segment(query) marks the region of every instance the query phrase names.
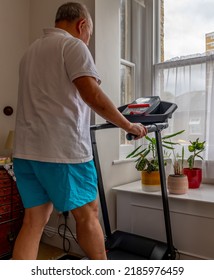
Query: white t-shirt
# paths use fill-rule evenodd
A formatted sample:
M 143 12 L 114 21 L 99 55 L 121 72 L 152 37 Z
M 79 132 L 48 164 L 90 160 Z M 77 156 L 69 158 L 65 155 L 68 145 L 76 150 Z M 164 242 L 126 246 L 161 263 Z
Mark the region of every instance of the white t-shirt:
M 15 135 L 14 152 L 13 157 L 47 162 L 70 163 L 77 163 L 90 161 L 92 158 L 92 153 L 90 137 L 90 109 L 82 99 L 78 91 L 73 82 L 74 79 L 83 76 L 93 76 L 100 84 L 100 79 L 90 52 L 85 44 L 80 40 L 72 36 L 64 30 L 56 28 L 44 29 L 44 36 L 34 42 L 26 52 L 20 64 L 20 76 Z

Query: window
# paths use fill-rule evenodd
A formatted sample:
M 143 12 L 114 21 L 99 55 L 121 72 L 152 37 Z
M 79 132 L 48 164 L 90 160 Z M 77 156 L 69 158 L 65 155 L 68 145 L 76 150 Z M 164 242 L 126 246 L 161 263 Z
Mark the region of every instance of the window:
M 214 119 L 214 95 L 214 75 L 214 57 L 213 53 L 214 49 L 213 45 L 214 25 L 214 21 L 212 13 L 214 6 L 214 2 L 210 0 L 206 0 L 202 2 L 197 0 L 178 0 L 174 1 L 168 0 L 160 0 L 161 4 L 160 12 L 161 16 L 160 26 L 162 31 L 161 35 L 163 39 L 160 47 L 162 55 L 161 61 L 154 66 L 154 94 L 159 95 L 162 100 L 170 101 L 177 104 L 178 108 L 174 114 L 170 124 L 170 130 L 174 132 L 185 128 L 185 133 L 181 136 L 187 143 L 191 140 L 195 140 L 198 136 L 202 140 L 207 140 L 206 160 L 214 160 L 214 148 L 212 142 L 214 135 L 212 126 Z M 186 148 L 185 156 L 188 157 L 188 152 Z

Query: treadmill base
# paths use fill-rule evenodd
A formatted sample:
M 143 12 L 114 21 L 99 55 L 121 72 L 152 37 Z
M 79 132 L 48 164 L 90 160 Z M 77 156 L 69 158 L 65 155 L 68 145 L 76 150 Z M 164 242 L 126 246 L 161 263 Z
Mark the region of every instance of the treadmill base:
M 175 253 L 173 257 L 170 251 L 166 243 L 148 238 L 130 233 L 119 231 L 115 231 L 111 236 L 107 238 L 106 243 L 107 256 L 109 260 L 158 260 L 175 259 Z

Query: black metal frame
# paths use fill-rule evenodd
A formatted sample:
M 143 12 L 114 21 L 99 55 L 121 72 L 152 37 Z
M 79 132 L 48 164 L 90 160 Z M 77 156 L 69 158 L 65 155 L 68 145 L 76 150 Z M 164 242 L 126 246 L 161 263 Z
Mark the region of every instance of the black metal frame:
M 164 165 L 163 149 L 162 148 L 161 131 L 168 127 L 168 123 L 163 123 L 161 124 L 154 124 L 147 126 L 148 130 L 148 133 L 155 132 L 155 134 L 157 149 L 158 158 L 160 174 L 161 187 L 162 199 L 163 208 L 165 224 L 166 235 L 168 251 L 168 259 L 175 259 L 176 254 L 175 249 L 173 245 L 172 233 L 171 228 L 170 214 L 169 207 L 167 190 L 166 183 L 166 179 Z M 95 131 L 105 129 L 117 127 L 112 124 L 107 123 L 105 124 L 93 125 L 90 130 L 91 134 L 91 138 L 93 154 L 94 158 L 95 166 L 97 170 L 98 178 L 98 187 L 100 200 L 105 230 L 105 232 L 108 239 L 111 235 L 111 229 L 109 219 L 107 206 L 106 202 L 103 182 L 98 153 L 96 140 Z

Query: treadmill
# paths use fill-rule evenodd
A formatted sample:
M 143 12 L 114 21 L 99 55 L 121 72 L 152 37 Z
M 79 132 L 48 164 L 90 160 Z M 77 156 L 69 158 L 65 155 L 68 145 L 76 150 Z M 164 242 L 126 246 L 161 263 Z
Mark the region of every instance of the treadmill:
M 176 250 L 173 245 L 168 198 L 166 183 L 161 135 L 162 130 L 168 127 L 168 120 L 177 108 L 177 105 L 173 103 L 163 101 L 157 96 L 141 97 L 130 104 L 119 107 L 118 109 L 131 123 L 141 123 L 147 127 L 149 133 L 154 132 L 156 140 L 158 158 L 160 174 L 161 189 L 166 235 L 166 242 L 159 241 L 131 233 L 117 230 L 113 232 L 111 230 L 108 213 L 99 159 L 96 140 L 96 131 L 104 129 L 115 128 L 116 126 L 107 122 L 103 124 L 93 125 L 90 127 L 92 147 L 95 165 L 98 177 L 98 189 L 106 237 L 105 244 L 108 259 L 111 260 L 171 260 L 176 258 Z M 134 138 L 134 135 L 127 134 L 127 139 L 130 140 Z

